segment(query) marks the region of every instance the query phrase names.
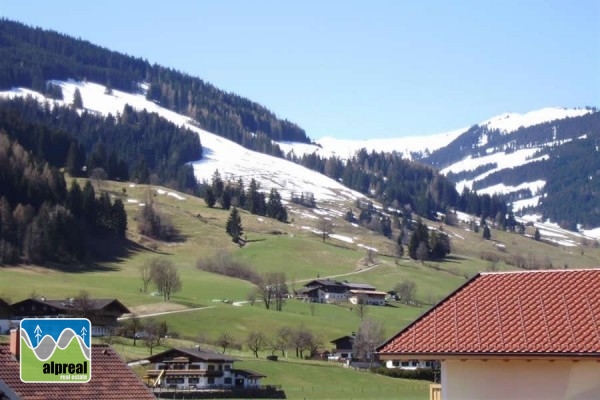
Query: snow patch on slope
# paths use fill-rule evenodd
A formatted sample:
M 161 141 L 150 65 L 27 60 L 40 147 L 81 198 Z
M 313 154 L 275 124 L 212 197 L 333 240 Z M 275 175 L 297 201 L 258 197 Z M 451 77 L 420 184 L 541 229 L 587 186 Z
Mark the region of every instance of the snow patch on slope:
M 553 108 L 545 108 L 538 110 L 529 112 L 524 114 L 512 113 L 507 113 L 499 115 L 481 123 L 480 126 L 486 126 L 490 129 L 496 129 L 507 133 L 511 133 L 517 130 L 521 127 L 527 127 L 555 120 L 581 116 L 592 112 L 591 110 L 581 109 Z
M 446 146 L 467 130 L 467 128 L 459 129 L 439 134 L 427 136 L 419 136 L 383 139 L 354 140 L 340 139 L 329 137 L 324 137 L 315 141 L 316 144 L 303 144 L 284 142 L 278 143 L 286 155 L 292 149 L 297 156 L 315 153 L 322 157 L 329 158 L 327 157 L 335 156 L 343 160 L 347 160 L 356 154 L 360 150 L 364 148 L 370 153 L 371 151 L 380 152 L 396 152 L 402 154 L 404 158 L 412 159 L 412 153 L 417 152 L 433 151 Z

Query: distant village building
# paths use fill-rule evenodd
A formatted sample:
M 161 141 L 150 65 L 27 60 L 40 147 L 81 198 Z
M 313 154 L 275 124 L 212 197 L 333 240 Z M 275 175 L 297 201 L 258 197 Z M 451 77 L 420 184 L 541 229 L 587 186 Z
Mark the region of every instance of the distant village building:
M 301 300 L 318 303 L 344 303 L 350 301 L 350 297 L 356 294 L 356 292 L 365 293 L 370 292 L 365 296 L 372 300 L 374 305 L 385 305 L 385 292 L 376 292 L 376 288 L 371 285 L 363 283 L 342 282 L 330 279 L 318 279 L 306 283 L 303 288 L 296 292 L 296 297 Z M 379 301 L 381 294 L 379 293 L 383 293 L 384 302 Z M 373 295 L 374 292 L 378 294 Z M 379 300 L 374 300 L 376 298 Z
M 237 359 L 218 353 L 200 351 L 192 349 L 174 348 L 146 358 L 150 365 L 144 378 L 149 386 L 173 389 L 205 389 L 230 388 L 257 389 L 261 388 L 261 380 L 265 375 L 252 371 L 234 368 L 234 363 Z
M 363 304 L 370 305 L 383 306 L 386 304 L 386 300 L 387 292 L 378 291 L 358 290 L 349 290 L 347 294 L 348 301 L 352 304 Z
M 16 321 L 26 318 L 57 318 L 82 317 L 90 319 L 92 326 L 92 336 L 102 336 L 113 335 L 118 326 L 117 319 L 124 314 L 130 313 L 130 310 L 117 299 L 87 299 L 81 302 L 76 299 L 51 300 L 42 297 L 40 298 L 31 298 L 15 303 L 10 306 L 11 310 L 11 320 Z
M 352 335 L 348 335 L 335 339 L 330 342 L 335 345 L 335 348 L 331 350 L 328 360 L 333 361 L 343 361 L 350 360 L 353 356 L 353 344 L 356 337 L 355 333 L 352 333 Z
M 480 273 L 382 345 L 377 350 L 381 360 L 403 363 L 412 360 L 440 360 L 441 367 L 441 399 L 448 400 L 481 399 L 510 400 L 541 399 L 553 400 L 566 399 L 600 399 L 600 269 L 583 270 L 559 270 Z M 432 387 L 432 393 L 440 388 Z

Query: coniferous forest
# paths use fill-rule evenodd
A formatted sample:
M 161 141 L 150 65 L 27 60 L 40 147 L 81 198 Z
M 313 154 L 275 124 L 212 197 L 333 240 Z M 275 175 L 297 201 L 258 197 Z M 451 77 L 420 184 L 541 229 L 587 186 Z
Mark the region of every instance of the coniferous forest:
M 164 107 L 189 116 L 197 121 L 202 128 L 232 140 L 251 149 L 282 157 L 282 151 L 270 140 L 281 141 L 310 142 L 305 132 L 295 124 L 279 118 L 263 106 L 237 95 L 223 91 L 200 79 L 172 69 L 149 63 L 145 60 L 120 53 L 52 31 L 27 26 L 18 22 L 0 19 L 0 89 L 8 89 L 12 87 L 26 87 L 43 93 L 47 92 L 47 80 L 88 80 L 130 93 L 138 91 L 141 81 L 149 84 L 147 98 L 159 103 Z
M 74 180 L 68 189 L 62 173 L 48 163 L 39 160 L 5 133 L 0 132 L 0 186 L 2 190 L 0 198 L 0 264 L 16 264 L 24 261 L 41 265 L 72 264 L 88 260 L 94 256 L 94 244 L 102 240 L 111 240 L 112 244 L 124 242 L 127 225 L 127 217 L 122 200 L 116 199 L 113 203 L 106 192 L 97 197 L 94 189 L 89 180 L 82 189 Z

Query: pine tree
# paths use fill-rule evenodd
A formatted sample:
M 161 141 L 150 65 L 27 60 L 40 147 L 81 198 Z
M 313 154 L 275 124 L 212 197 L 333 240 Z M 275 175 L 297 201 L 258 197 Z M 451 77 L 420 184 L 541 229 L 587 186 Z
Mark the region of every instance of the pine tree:
M 204 194 L 203 197 L 205 201 L 205 202 L 209 208 L 213 208 L 216 202 L 216 198 L 213 191 L 211 187 L 207 186 L 206 186 L 204 190 Z
M 79 90 L 80 89 L 76 89 L 74 93 L 73 99 L 72 106 L 77 109 L 82 109 L 83 107 L 83 102 L 81 94 Z
M 419 255 L 423 256 L 423 254 L 417 254 L 420 246 L 426 248 L 427 254 L 429 251 L 429 234 L 428 229 L 426 224 L 419 218 L 416 223 L 414 230 L 410 238 L 409 245 L 409 256 L 413 259 L 423 259 L 419 257 Z M 423 253 L 422 249 L 419 253 Z
M 282 204 L 280 195 L 276 189 L 272 188 L 269 195 L 268 201 L 266 207 L 266 213 L 267 217 L 273 218 L 283 222 L 287 221 L 287 211 Z
M 540 241 L 541 237 L 541 236 L 540 232 L 538 228 L 537 227 L 534 234 L 534 238 L 536 241 Z
M 236 207 L 232 207 L 229 217 L 226 224 L 226 232 L 231 236 L 234 243 L 239 243 L 243 232 L 243 227 L 241 222 L 241 218 L 239 212 Z
M 222 179 L 218 170 L 218 169 L 213 173 L 211 188 L 212 186 L 213 193 L 217 199 L 221 199 L 224 188 L 224 183 Z
M 127 215 L 124 206 L 124 204 L 120 198 L 117 198 L 113 203 L 111 212 L 112 216 L 112 223 L 114 232 L 120 237 L 123 238 L 126 236 L 127 226 Z
M 482 235 L 484 239 L 489 240 L 491 239 L 491 232 L 489 226 L 486 224 L 483 229 L 483 233 Z
M 402 230 L 401 230 L 396 240 L 395 247 L 395 254 L 397 258 L 402 258 L 404 255 L 403 236 L 403 234 Z
M 112 85 L 110 79 L 106 82 L 104 94 L 107 95 L 112 95 L 113 93 Z

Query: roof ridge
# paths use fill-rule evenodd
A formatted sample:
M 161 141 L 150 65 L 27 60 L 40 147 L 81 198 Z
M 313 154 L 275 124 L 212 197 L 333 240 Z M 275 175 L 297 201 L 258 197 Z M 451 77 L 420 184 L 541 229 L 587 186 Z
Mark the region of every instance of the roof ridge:
M 591 268 L 555 269 L 528 270 L 499 271 L 492 272 L 486 271 L 479 272 L 479 275 L 498 275 L 519 274 L 542 273 L 560 273 L 573 272 L 596 271 L 600 271 L 600 267 L 595 267 Z

